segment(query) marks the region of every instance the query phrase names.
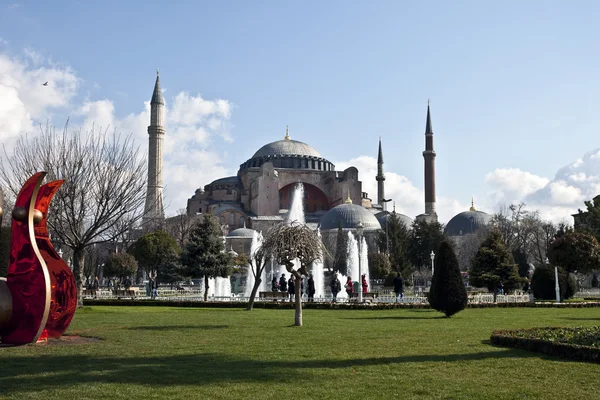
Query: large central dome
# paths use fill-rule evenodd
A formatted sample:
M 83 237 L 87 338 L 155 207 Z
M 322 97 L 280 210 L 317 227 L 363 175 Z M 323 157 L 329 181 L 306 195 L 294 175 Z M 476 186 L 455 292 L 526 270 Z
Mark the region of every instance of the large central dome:
M 262 147 L 254 154 L 252 158 L 265 157 L 278 155 L 283 156 L 288 155 L 309 156 L 321 158 L 322 157 L 318 151 L 308 144 L 299 141 L 288 139 L 283 139 L 267 144 Z

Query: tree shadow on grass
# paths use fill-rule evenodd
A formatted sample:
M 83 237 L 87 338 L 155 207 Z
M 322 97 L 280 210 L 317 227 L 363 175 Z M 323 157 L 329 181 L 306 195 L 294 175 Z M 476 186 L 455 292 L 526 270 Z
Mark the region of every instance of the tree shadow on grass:
M 353 317 L 343 318 L 341 319 L 354 320 L 420 320 L 443 319 L 450 319 L 443 315 L 438 315 L 434 316 L 425 316 L 421 317 L 411 316 L 388 316 L 366 317 Z
M 561 317 L 560 319 L 575 321 L 600 321 L 600 318 L 579 317 Z
M 140 326 L 125 328 L 128 330 L 136 330 L 159 331 L 184 330 L 210 330 L 225 329 L 229 327 L 228 325 L 165 325 L 158 326 Z
M 4 395 L 8 395 L 38 391 L 42 388 L 48 390 L 90 384 L 134 384 L 155 387 L 164 387 L 174 385 L 202 385 L 244 382 L 295 382 L 314 379 L 305 369 L 338 369 L 409 363 L 436 362 L 466 362 L 519 357 L 539 357 L 535 354 L 513 349 L 504 349 L 495 351 L 460 354 L 438 355 L 410 355 L 391 357 L 345 359 L 322 359 L 290 361 L 250 359 L 219 354 L 192 354 L 168 356 L 98 357 L 83 355 L 1 356 L 2 366 L 0 372 L 0 386 Z

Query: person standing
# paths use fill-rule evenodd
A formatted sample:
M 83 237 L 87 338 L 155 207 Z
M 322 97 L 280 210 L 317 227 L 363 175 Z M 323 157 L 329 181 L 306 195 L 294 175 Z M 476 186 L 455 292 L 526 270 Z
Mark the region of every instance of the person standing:
M 363 274 L 362 277 L 362 290 L 363 294 L 368 292 L 368 284 L 366 278 L 366 274 Z
M 276 277 L 274 274 L 272 281 L 272 292 L 277 292 L 278 290 L 278 282 Z
M 291 302 L 294 300 L 295 288 L 295 276 L 293 275 L 292 274 L 290 278 L 288 281 L 288 291 L 290 299 L 290 303 Z
M 403 280 L 399 272 L 397 275 L 394 279 L 393 282 L 394 290 L 396 297 L 396 302 L 397 302 L 402 299 L 403 299 Z
M 332 278 L 330 285 L 331 291 L 333 298 L 333 299 L 334 304 L 337 300 L 337 295 L 341 289 L 341 283 L 335 274 Z
M 287 291 L 287 281 L 285 277 L 285 274 L 282 274 L 279 280 L 279 290 L 284 293 L 288 292 Z
M 353 295 L 353 283 L 351 277 L 347 277 L 347 281 L 345 284 L 345 288 L 348 295 L 348 298 L 351 299 Z
M 151 298 L 152 300 L 156 300 L 157 299 L 158 291 L 158 283 L 156 271 L 152 277 L 151 275 L 150 284 L 151 294 Z
M 314 275 L 310 274 L 307 282 L 308 290 L 307 295 L 308 293 L 308 302 L 314 302 L 314 296 L 316 291 L 315 289 L 315 285 L 314 281 L 313 276 Z

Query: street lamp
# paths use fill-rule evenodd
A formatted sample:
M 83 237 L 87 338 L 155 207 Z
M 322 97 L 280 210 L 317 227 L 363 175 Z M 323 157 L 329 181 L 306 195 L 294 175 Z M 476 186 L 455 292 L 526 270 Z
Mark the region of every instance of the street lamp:
M 362 303 L 363 299 L 362 292 L 362 269 L 361 271 L 362 265 L 361 266 L 362 239 L 363 231 L 364 227 L 361 221 L 359 221 L 356 226 L 356 230 L 358 237 L 358 265 L 359 271 L 358 283 L 359 281 L 358 290 L 358 303 Z
M 432 251 L 430 255 L 431 261 L 432 278 L 433 277 L 434 271 L 434 264 L 435 254 L 433 250 Z
M 557 265 L 554 266 L 555 274 L 555 288 L 556 302 L 559 303 L 560 303 L 560 291 L 559 282 Z M 546 257 L 545 261 L 546 265 L 548 265 L 549 267 L 550 263 L 548 257 Z

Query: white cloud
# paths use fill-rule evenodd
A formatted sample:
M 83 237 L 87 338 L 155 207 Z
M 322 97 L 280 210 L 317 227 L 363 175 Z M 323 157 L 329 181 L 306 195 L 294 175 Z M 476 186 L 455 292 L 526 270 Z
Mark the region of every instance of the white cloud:
M 117 117 L 113 101 L 109 99 L 87 99 L 77 103 L 82 80 L 67 66 L 57 66 L 34 50 L 27 49 L 19 56 L 11 56 L 0 52 L 0 134 L 3 142 L 9 149 L 16 139 L 24 133 L 35 134 L 39 130 L 33 126 L 52 119 L 53 113 L 62 111 L 64 115 L 72 115 L 79 119 L 83 131 L 92 128 L 131 134 L 142 153 L 147 153 L 148 145 L 147 129 L 150 119 L 150 101 L 140 102 L 140 110 L 121 118 Z M 169 206 L 166 214 L 171 214 L 186 206 L 186 201 L 196 190 L 215 179 L 228 175 L 229 171 L 224 165 L 224 159 L 213 147 L 214 138 L 219 137 L 228 142 L 232 141 L 229 122 L 233 106 L 225 99 L 210 100 L 183 92 L 166 99 L 163 178 L 165 183 L 165 205 Z M 93 86 L 99 88 L 98 84 L 93 81 Z M 41 85 L 48 80 L 48 86 Z M 71 121 L 72 128 L 77 124 Z
M 395 201 L 396 211 L 400 213 L 405 214 L 412 218 L 424 212 L 424 191 L 413 184 L 409 179 L 402 175 L 393 172 L 385 171 L 385 190 L 386 198 L 390 198 Z M 374 203 L 377 203 L 377 184 L 375 177 L 377 174 L 377 162 L 376 158 L 368 156 L 361 156 L 347 161 L 335 162 L 336 170 L 342 171 L 351 166 L 356 167 L 359 171 L 359 178 L 362 182 L 362 191 L 367 192 Z M 437 211 L 440 221 L 446 222 L 455 215 L 460 212 L 468 209 L 467 204 L 462 204 L 457 200 L 442 196 L 437 196 Z M 392 204 L 388 202 L 388 211 L 392 210 Z
M 517 168 L 498 168 L 485 176 L 484 181 L 488 185 L 493 189 L 487 194 L 488 202 L 496 206 L 518 202 L 526 196 L 542 188 L 548 184 L 549 179 L 532 174 L 521 170 Z

